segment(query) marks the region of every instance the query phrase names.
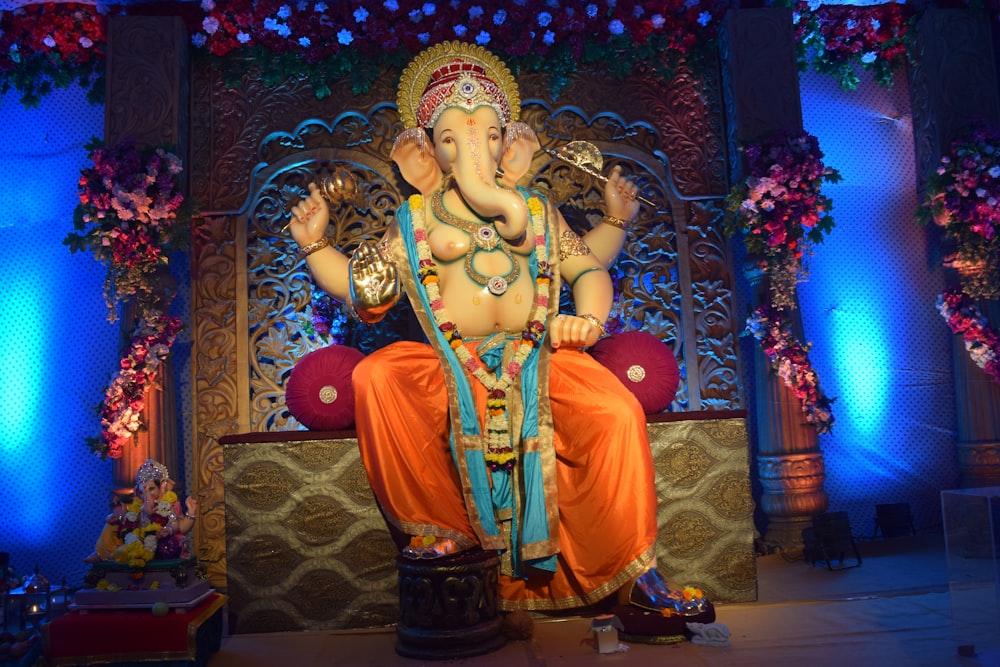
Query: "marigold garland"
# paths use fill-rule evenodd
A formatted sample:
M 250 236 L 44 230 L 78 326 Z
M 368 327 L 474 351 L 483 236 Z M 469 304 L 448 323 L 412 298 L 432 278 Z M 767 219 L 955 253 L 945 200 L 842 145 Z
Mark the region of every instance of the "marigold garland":
M 155 511 L 148 515 L 143 511 L 143 498 L 135 497 L 127 508 L 118 527 L 118 534 L 124 543 L 117 548 L 111 557 L 117 562 L 125 563 L 134 568 L 142 568 L 155 557 L 159 543 L 158 533 L 169 524 L 171 520 L 177 518 L 174 512 L 174 505 L 178 500 L 176 493 L 168 490 L 159 500 Z
M 412 195 L 409 200 L 414 236 L 419 257 L 418 277 L 425 289 L 435 323 L 465 370 L 487 389 L 487 448 L 485 454 L 487 465 L 494 470 L 512 470 L 517 454 L 512 450 L 506 399 L 508 391 L 519 375 L 523 365 L 544 334 L 550 295 L 551 274 L 547 259 L 547 254 L 543 205 L 537 197 L 529 197 L 528 204 L 535 244 L 535 255 L 538 265 L 533 306 L 526 325 L 522 331 L 517 351 L 499 377 L 488 369 L 465 347 L 459 327 L 449 318 L 440 294 L 437 267 L 428 244 L 423 199 L 420 195 Z

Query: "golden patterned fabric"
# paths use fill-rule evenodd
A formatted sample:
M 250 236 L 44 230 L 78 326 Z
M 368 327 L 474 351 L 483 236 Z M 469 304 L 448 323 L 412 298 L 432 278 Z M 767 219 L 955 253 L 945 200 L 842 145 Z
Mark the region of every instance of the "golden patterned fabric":
M 242 633 L 294 630 L 322 630 L 388 626 L 399 621 L 396 551 L 370 491 L 354 438 L 308 439 L 317 435 L 298 431 L 273 442 L 238 442 L 239 436 L 228 437 L 223 447 L 226 518 L 227 585 L 231 632 Z M 657 551 L 660 571 L 677 582 L 700 587 L 715 604 L 756 600 L 756 573 L 753 547 L 754 533 L 746 426 L 742 418 L 688 419 L 647 424 L 654 456 L 659 502 Z

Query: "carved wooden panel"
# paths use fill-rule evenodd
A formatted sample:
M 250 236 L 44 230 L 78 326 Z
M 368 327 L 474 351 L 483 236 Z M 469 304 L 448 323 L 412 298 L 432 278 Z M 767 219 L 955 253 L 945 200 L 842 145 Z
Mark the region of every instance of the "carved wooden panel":
M 306 83 L 293 81 L 268 89 L 249 69 L 240 88 L 225 89 L 216 73 L 203 64 L 194 72 L 195 98 L 192 123 L 193 189 L 206 215 L 192 262 L 195 336 L 196 466 L 220 459 L 218 439 L 222 434 L 299 429 L 284 405 L 284 385 L 296 361 L 311 349 L 302 331 L 312 286 L 306 268 L 281 230 L 287 220 L 286 212 L 312 179 L 343 167 L 359 182 L 361 197 L 335 211 L 329 234 L 334 245 L 349 251 L 363 238 L 378 238 L 410 190 L 387 157 L 400 127 L 394 104 L 397 73 L 388 73 L 360 98 L 338 84 L 329 98 L 317 100 Z M 682 369 L 682 384 L 672 409 L 679 411 L 740 409 L 732 269 L 720 222 L 720 200 L 726 190 L 726 159 L 717 70 L 700 79 L 683 70 L 669 83 L 637 77 L 622 83 L 592 72 L 577 74 L 554 101 L 540 75 L 522 77 L 523 119 L 538 132 L 542 146 L 555 147 L 579 138 L 595 142 L 606 157 L 605 168 L 618 164 L 643 182 L 646 194 L 661 206 L 643 208 L 613 272 L 619 287 L 615 310 L 628 329 L 643 328 L 670 342 Z M 558 201 L 569 223 L 582 232 L 601 221 L 603 184 L 539 152 L 534 159 L 534 184 Z M 224 573 L 224 533 L 203 526 L 201 553 L 212 554 Z M 221 501 L 224 486 L 215 473 L 205 473 L 214 498 Z M 393 323 L 402 338 L 411 323 L 404 315 Z
M 180 17 L 111 16 L 108 23 L 107 84 L 105 115 L 105 141 L 110 145 L 128 137 L 135 138 L 139 146 L 171 146 L 183 160 L 187 141 L 188 113 L 188 48 L 186 31 Z

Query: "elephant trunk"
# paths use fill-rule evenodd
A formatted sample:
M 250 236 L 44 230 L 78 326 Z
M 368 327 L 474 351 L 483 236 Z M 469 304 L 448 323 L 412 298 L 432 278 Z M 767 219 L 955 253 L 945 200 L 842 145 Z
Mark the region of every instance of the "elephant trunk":
M 453 170 L 455 181 L 461 196 L 474 212 L 485 218 L 496 218 L 496 227 L 500 235 L 508 239 L 516 239 L 524 234 L 527 229 L 529 218 L 529 213 L 523 197 L 515 190 L 502 187 L 497 184 L 495 176 L 498 164 L 498 156 L 491 155 L 484 137 L 470 127 L 465 145 L 458 150 Z

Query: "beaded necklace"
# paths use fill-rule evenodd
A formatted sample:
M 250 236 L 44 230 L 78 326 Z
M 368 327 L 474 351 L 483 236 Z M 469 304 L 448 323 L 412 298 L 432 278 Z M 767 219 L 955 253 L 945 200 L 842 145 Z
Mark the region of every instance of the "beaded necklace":
M 495 296 L 502 296 L 511 284 L 519 277 L 520 265 L 513 257 L 509 246 L 496 230 L 492 223 L 477 223 L 463 219 L 448 211 L 443 202 L 443 192 L 439 190 L 432 195 L 431 201 L 433 213 L 443 222 L 468 233 L 474 242 L 469 245 L 465 260 L 465 269 L 468 276 L 477 284 L 485 286 Z M 473 267 L 474 256 L 479 250 L 492 251 L 498 248 L 512 264 L 512 269 L 504 276 L 485 276 Z
M 537 197 L 529 197 L 528 204 L 535 241 L 535 254 L 538 266 L 533 306 L 527 322 L 521 333 L 521 342 L 516 352 L 499 377 L 492 373 L 464 346 L 461 334 L 456 324 L 449 318 L 440 295 L 437 266 L 428 243 L 422 195 L 412 195 L 409 200 L 412 224 L 419 260 L 419 279 L 426 292 L 432 315 L 438 328 L 466 371 L 478 380 L 488 390 L 486 423 L 487 439 L 486 462 L 491 470 L 511 470 L 517 458 L 510 444 L 509 422 L 507 414 L 507 392 L 518 376 L 523 365 L 544 335 L 552 275 L 547 260 L 544 214 L 544 209 Z

